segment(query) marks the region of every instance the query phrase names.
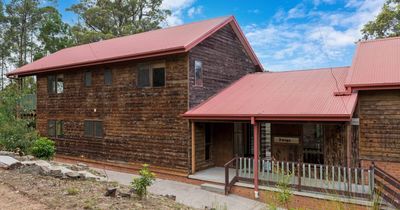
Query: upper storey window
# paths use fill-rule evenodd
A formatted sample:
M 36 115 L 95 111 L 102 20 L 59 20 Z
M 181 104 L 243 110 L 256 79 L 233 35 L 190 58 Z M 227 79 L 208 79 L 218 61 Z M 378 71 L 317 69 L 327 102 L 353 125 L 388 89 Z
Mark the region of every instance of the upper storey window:
M 195 70 L 195 86 L 203 86 L 203 69 L 202 62 L 197 60 L 195 60 L 194 68 Z
M 104 84 L 107 85 L 112 85 L 112 70 L 108 68 L 107 67 L 104 71 Z
M 48 93 L 51 94 L 56 94 L 63 93 L 64 91 L 64 78 L 63 74 L 59 74 L 55 75 L 52 75 L 48 76 Z
M 92 72 L 90 71 L 86 71 L 84 74 L 84 83 L 86 87 L 90 87 L 92 84 Z
M 138 66 L 137 75 L 137 86 L 140 87 L 161 87 L 165 86 L 165 64 L 161 63 L 156 63 L 158 64 L 141 64 Z

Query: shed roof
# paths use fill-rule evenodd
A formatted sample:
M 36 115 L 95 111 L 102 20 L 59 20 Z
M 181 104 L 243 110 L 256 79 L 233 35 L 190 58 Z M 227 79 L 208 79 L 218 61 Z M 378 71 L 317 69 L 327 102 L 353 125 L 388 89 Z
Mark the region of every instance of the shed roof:
M 396 37 L 392 38 L 380 39 L 375 40 L 359 42 L 356 51 L 350 71 L 344 86 L 358 89 L 367 88 L 371 89 L 398 86 L 400 87 L 400 37 Z
M 333 92 L 339 92 L 344 91 L 344 83 L 349 71 L 349 67 L 339 67 L 335 68 L 282 72 L 269 72 L 249 74 L 214 96 L 200 105 L 186 112 L 183 116 L 192 119 L 223 119 L 248 120 L 254 117 L 260 120 L 277 120 L 320 121 L 346 121 L 350 120 L 356 104 L 357 97 L 357 93 L 352 93 L 349 95 L 335 96 Z
M 31 75 L 43 72 L 67 69 L 84 66 L 115 62 L 171 54 L 186 52 L 224 26 L 230 24 L 242 43 L 253 63 L 258 66 L 262 71 L 262 66 L 233 16 L 223 17 L 167 28 L 156 30 L 123 37 L 111 39 L 64 49 L 40 59 L 8 73 L 7 76 L 17 76 Z

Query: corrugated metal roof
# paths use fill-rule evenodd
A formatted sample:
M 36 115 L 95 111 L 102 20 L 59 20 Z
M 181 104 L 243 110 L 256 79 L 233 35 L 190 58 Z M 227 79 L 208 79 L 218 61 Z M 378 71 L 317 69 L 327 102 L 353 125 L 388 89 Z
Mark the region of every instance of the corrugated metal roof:
M 344 83 L 349 71 L 349 67 L 333 68 L 285 72 L 261 73 L 256 73 L 247 75 L 205 102 L 187 112 L 182 116 L 193 119 L 228 119 L 232 118 L 239 119 L 248 119 L 251 117 L 255 117 L 259 119 L 270 120 L 329 120 L 333 121 L 350 120 L 356 104 L 357 97 L 357 93 L 343 96 L 335 96 L 333 92 L 339 92 L 344 91 Z
M 360 88 L 394 86 L 400 86 L 400 37 L 393 37 L 395 38 L 390 38 L 359 42 L 356 51 L 350 71 L 350 73 L 346 80 L 345 86 L 348 87 Z
M 30 75 L 46 71 L 52 71 L 83 66 L 114 62 L 170 54 L 186 52 L 212 34 L 227 24 L 231 24 L 234 30 L 243 44 L 252 61 L 262 69 L 262 65 L 259 62 L 256 56 L 233 16 L 212 19 L 179 26 L 156 30 L 137 34 L 78 46 L 64 49 L 31 63 L 26 65 L 7 74 L 9 76 L 20 75 L 18 76 Z

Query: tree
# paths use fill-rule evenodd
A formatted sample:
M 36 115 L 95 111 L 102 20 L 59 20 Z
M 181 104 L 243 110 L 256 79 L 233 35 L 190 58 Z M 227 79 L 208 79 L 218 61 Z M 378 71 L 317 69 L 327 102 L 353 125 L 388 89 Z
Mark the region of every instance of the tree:
M 7 60 L 10 55 L 10 46 L 9 37 L 5 36 L 7 35 L 6 30 L 8 27 L 7 21 L 6 17 L 4 13 L 4 7 L 2 1 L 0 1 L 0 66 L 1 70 L 0 77 L 0 90 L 3 90 L 5 86 L 5 77 Z
M 72 28 L 72 32 L 77 43 L 80 44 L 93 42 L 142 32 L 160 28 L 160 24 L 172 13 L 168 10 L 161 9 L 162 0 L 116 0 L 112 1 L 106 0 L 81 0 L 80 3 L 71 6 L 68 10 L 77 14 L 79 18 L 79 22 L 74 26 Z
M 396 36 L 400 36 L 400 0 L 386 0 L 383 6 L 381 11 L 378 15 L 375 20 L 371 21 L 364 25 L 363 29 L 361 31 L 363 35 L 364 40 Z

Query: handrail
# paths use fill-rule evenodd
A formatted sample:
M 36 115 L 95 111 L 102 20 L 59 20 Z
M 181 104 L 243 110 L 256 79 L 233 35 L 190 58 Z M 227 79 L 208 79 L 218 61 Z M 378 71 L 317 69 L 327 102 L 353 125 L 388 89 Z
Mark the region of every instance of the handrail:
M 225 173 L 225 195 L 229 194 L 230 189 L 234 184 L 234 183 L 238 181 L 238 166 L 237 161 L 238 157 L 236 155 L 235 157 L 224 165 Z M 229 166 L 236 161 L 235 167 L 236 173 L 232 180 L 230 182 L 229 179 Z
M 377 193 L 378 191 L 378 195 L 391 204 L 396 208 L 400 208 L 400 181 L 380 168 L 378 167 L 377 167 L 373 162 L 371 167 L 374 171 L 374 176 L 375 174 L 374 181 L 377 183 L 374 188 Z M 385 185 L 382 181 L 380 181 L 377 177 L 389 184 L 390 186 Z

